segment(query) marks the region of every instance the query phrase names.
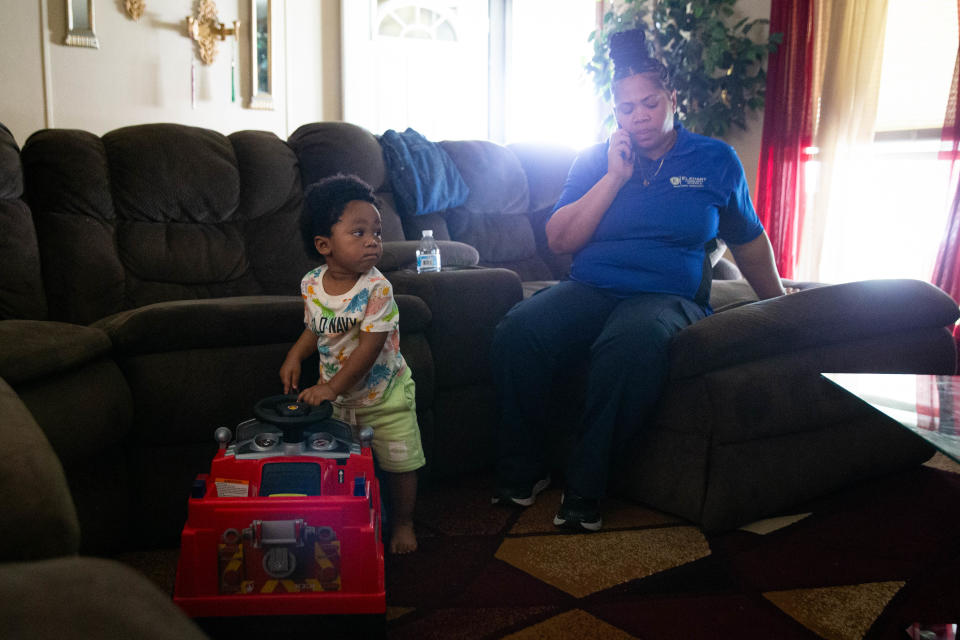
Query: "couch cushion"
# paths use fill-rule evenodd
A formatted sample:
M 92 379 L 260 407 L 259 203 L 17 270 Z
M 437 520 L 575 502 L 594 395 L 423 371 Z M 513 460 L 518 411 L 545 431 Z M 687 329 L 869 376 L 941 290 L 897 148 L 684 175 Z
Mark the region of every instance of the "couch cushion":
M 115 561 L 92 558 L 60 558 L 31 563 L 11 563 L 0 570 L 0 617 L 5 638 L 56 638 L 60 640 L 81 640 L 115 638 L 137 638 L 143 640 L 206 640 L 207 636 L 159 589 L 143 574 Z
M 23 191 L 23 178 L 19 155 L 19 148 L 12 134 L 4 125 L 0 123 L 0 199 L 19 199 Z
M 0 379 L 0 440 L 11 447 L 0 466 L 0 537 L 5 543 L 0 547 L 0 561 L 31 560 L 75 553 L 79 549 L 80 527 L 61 464 L 43 433 L 26 407 L 4 380 Z
M 4 265 L 0 272 L 0 319 L 15 318 L 44 319 L 47 312 L 42 281 L 39 252 L 35 229 L 30 210 L 21 199 L 23 192 L 23 176 L 19 149 L 12 135 L 6 127 L 0 124 L 0 261 Z
M 245 239 L 237 225 L 215 225 L 174 222 L 164 224 L 127 220 L 120 220 L 116 227 L 116 236 L 120 258 L 130 275 L 140 280 L 183 284 L 187 285 L 230 281 L 243 277 L 249 268 L 247 260 Z
M 246 220 L 253 220 L 287 205 L 291 202 L 298 204 L 303 198 L 297 157 L 293 151 L 272 132 L 260 131 L 239 131 L 227 136 L 232 146 L 241 178 L 238 207 L 239 218 Z
M 263 293 L 278 295 L 296 295 L 299 291 L 299 278 L 317 265 L 316 257 L 304 251 L 300 228 L 303 198 L 298 161 L 292 149 L 272 133 L 260 131 L 241 131 L 227 136 L 233 145 L 241 178 L 238 215 L 244 261 Z M 230 261 L 217 261 L 221 268 L 229 268 Z M 226 291 L 219 295 L 232 295 Z
M 446 141 L 440 143 L 442 147 L 454 161 L 470 191 L 468 198 L 462 205 L 452 210 L 473 214 L 485 213 L 508 214 L 517 214 L 526 213 L 529 208 L 529 194 L 527 182 L 522 166 L 516 156 L 506 147 L 487 141 Z
M 386 181 L 386 168 L 381 147 L 377 139 L 373 134 L 359 126 L 343 122 L 306 123 L 290 135 L 287 141 L 299 160 L 301 177 L 304 188 L 323 178 L 340 173 L 357 175 L 375 190 L 382 190 Z
M 712 282 L 709 302 L 714 311 L 719 312 L 758 301 L 758 297 L 748 282 L 743 278 L 732 280 L 716 280 Z
M 422 333 L 428 329 L 432 316 L 429 308 L 423 300 L 416 296 L 405 294 L 397 294 L 395 297 L 400 313 L 400 321 L 402 324 L 401 335 L 405 334 Z
M 18 318 L 43 319 L 47 316 L 47 310 L 41 273 L 39 249 L 31 212 L 24 202 L 18 199 L 0 201 L 0 261 L 4 265 L 0 270 L 0 319 Z
M 66 129 L 46 129 L 34 133 L 27 139 L 21 154 L 25 178 L 25 198 L 36 216 L 50 212 L 82 215 L 98 221 L 113 221 L 114 215 L 106 154 L 101 139 L 90 132 Z
M 531 211 L 553 208 L 560 196 L 572 163 L 576 156 L 576 151 L 565 146 L 526 143 L 509 144 L 507 147 L 518 159 L 526 175 L 530 200 L 529 207 Z
M 237 160 L 229 140 L 224 136 L 211 130 L 172 124 L 158 124 L 147 127 L 141 126 L 126 127 L 109 132 L 102 137 L 110 174 L 111 189 L 116 215 L 122 219 L 155 222 L 219 223 L 230 219 L 238 208 L 240 181 Z
M 468 213 L 458 209 L 447 212 L 447 226 L 452 239 L 475 246 L 480 256 L 481 263 L 486 265 L 514 261 L 521 261 L 536 255 L 536 246 L 533 230 L 528 218 L 523 215 L 506 216 L 493 213 Z
M 441 144 L 455 162 L 470 190 L 470 194 L 464 204 L 448 211 L 444 216 L 451 239 L 469 244 L 477 248 L 482 265 L 497 265 L 507 262 L 519 262 L 536 256 L 536 243 L 530 223 L 525 215 L 529 208 L 529 192 L 525 174 L 517 157 L 507 148 L 488 141 L 446 141 Z
M 77 368 L 110 353 L 110 340 L 104 332 L 95 328 L 79 325 L 48 321 L 22 320 L 2 320 L 0 324 L 0 343 L 3 347 L 0 351 L 0 377 L 15 385 L 28 382 L 54 374 Z
M 383 223 L 382 233 L 384 241 L 401 241 L 405 239 L 404 232 L 389 186 L 383 153 L 378 139 L 370 132 L 356 125 L 340 122 L 324 122 L 301 125 L 288 139 L 288 143 L 298 158 L 303 188 L 321 179 L 340 173 L 356 175 L 370 185 L 376 193 Z

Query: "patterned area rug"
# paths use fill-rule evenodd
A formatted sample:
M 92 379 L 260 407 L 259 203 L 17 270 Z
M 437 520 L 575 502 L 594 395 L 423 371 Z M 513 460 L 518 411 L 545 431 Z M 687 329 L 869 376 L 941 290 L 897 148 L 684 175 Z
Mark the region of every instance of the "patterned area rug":
M 499 638 L 527 640 L 755 638 L 772 639 L 952 639 L 942 624 L 960 622 L 960 466 L 939 455 L 919 469 L 876 480 L 812 502 L 789 514 L 718 535 L 707 535 L 687 522 L 637 505 L 610 500 L 603 504 L 604 530 L 593 534 L 562 533 L 551 521 L 561 493 L 556 488 L 545 492 L 527 511 L 490 506 L 490 476 L 463 477 L 448 485 L 422 486 L 416 515 L 420 549 L 409 556 L 387 556 L 387 636 L 396 639 L 485 640 Z M 168 593 L 172 593 L 177 550 L 125 554 L 119 558 L 144 571 Z M 298 633 L 288 637 L 340 637 Z
M 686 638 L 845 639 L 910 638 L 933 625 L 960 622 L 960 468 L 940 455 L 922 468 L 874 481 L 807 504 L 795 513 L 720 535 L 707 535 L 684 521 L 635 505 L 609 500 L 604 504 L 604 530 L 591 535 L 558 532 L 551 523 L 560 495 L 559 489 L 546 491 L 532 508 L 521 511 L 489 506 L 490 477 L 461 478 L 455 486 L 426 486 L 419 497 L 417 519 L 420 548 L 414 555 L 387 558 L 388 637 L 399 639 L 485 639 Z

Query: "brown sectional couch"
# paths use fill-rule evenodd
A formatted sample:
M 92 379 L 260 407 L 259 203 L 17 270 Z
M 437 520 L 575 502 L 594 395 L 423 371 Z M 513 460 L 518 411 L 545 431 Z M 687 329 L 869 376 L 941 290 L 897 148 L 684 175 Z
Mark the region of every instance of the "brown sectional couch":
M 570 260 L 547 250 L 542 225 L 558 195 L 574 152 L 567 149 L 473 141 L 442 142 L 472 191 L 466 202 L 452 210 L 404 219 L 397 215 L 377 137 L 345 122 L 301 126 L 286 142 L 267 132 L 245 131 L 227 135 L 169 123 L 128 127 L 99 136 L 76 130 L 40 130 L 19 150 L 5 128 L 0 136 L 0 427 L 27 450 L 21 461 L 0 463 L 4 531 L 22 542 L 3 561 L 25 561 L 79 553 L 99 554 L 176 545 L 192 476 L 205 469 L 215 448 L 212 431 L 247 418 L 254 400 L 277 393 L 279 363 L 301 330 L 300 276 L 313 266 L 300 249 L 298 225 L 304 184 L 337 172 L 356 173 L 374 186 L 383 202 L 385 249 L 381 267 L 394 285 L 401 311 L 402 348 L 417 382 L 418 412 L 431 476 L 482 469 L 492 462 L 496 407 L 486 353 L 498 319 L 527 293 L 565 275 Z M 751 290 L 728 263 L 718 262 L 711 303 L 721 311 L 678 335 L 671 357 L 671 380 L 652 426 L 629 457 L 636 462 L 616 478 L 617 492 L 715 530 L 737 526 L 858 480 L 915 465 L 930 455 L 931 449 L 819 378 L 819 370 L 953 373 L 956 351 L 947 327 L 959 316 L 956 304 L 932 285 L 914 281 L 877 281 L 808 289 L 792 296 L 753 304 Z M 579 409 L 579 372 L 558 378 L 552 412 L 559 431 L 570 432 Z M 411 271 L 415 241 L 423 227 L 435 229 L 448 270 L 423 276 Z M 22 564 L 0 565 L 0 594 L 15 584 Z M 558 455 L 570 455 L 558 437 Z

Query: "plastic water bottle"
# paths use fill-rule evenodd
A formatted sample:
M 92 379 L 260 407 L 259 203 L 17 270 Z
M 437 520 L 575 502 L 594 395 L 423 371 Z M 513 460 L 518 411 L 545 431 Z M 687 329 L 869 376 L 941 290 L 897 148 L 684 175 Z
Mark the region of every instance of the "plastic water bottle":
M 420 241 L 418 250 L 416 251 L 417 269 L 417 273 L 433 272 L 437 272 L 441 270 L 441 261 L 439 248 L 434 238 L 432 230 L 422 230 L 422 237 Z

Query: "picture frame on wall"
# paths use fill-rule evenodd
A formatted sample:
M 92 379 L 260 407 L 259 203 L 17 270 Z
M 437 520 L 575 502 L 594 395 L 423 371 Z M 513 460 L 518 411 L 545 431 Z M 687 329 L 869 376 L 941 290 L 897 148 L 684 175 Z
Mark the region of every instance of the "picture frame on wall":
M 64 45 L 93 48 L 99 49 L 99 42 L 94 30 L 94 0 L 65 0 L 67 17 L 67 32 Z
M 272 47 L 273 43 L 272 30 L 272 0 L 250 0 L 251 65 L 251 93 L 248 107 L 252 109 L 273 109 L 273 64 Z

